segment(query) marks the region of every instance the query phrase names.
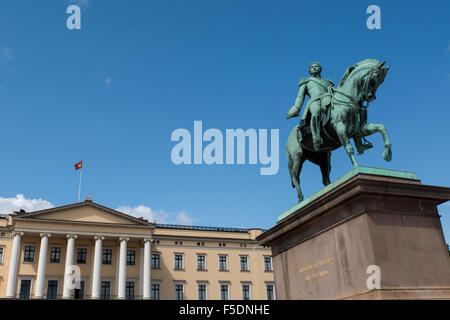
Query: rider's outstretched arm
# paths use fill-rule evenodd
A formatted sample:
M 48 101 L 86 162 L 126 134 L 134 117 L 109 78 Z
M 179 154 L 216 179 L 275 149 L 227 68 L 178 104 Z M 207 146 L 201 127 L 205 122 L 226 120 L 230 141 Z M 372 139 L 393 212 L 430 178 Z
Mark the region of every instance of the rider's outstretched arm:
M 300 87 L 297 97 L 295 101 L 294 106 L 291 107 L 287 113 L 287 119 L 299 116 L 301 107 L 303 104 L 305 98 L 306 92 L 306 85 L 302 84 Z

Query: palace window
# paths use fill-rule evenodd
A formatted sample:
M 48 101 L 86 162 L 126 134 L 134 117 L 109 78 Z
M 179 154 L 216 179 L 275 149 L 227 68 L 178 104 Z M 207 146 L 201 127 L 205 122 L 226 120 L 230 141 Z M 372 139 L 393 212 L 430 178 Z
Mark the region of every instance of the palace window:
M 24 257 L 23 262 L 32 262 L 34 261 L 35 253 L 35 246 L 25 246 L 24 249 Z
M 82 300 L 84 299 L 84 295 L 85 291 L 84 292 L 85 286 L 85 282 L 86 281 L 82 280 L 80 282 L 80 289 L 75 288 L 73 291 L 73 298 L 77 300 Z
M 102 281 L 101 284 L 101 294 L 100 298 L 104 300 L 107 300 L 111 298 L 111 282 L 109 281 Z
M 20 299 L 29 299 L 30 297 L 31 284 L 31 280 L 29 279 L 22 279 L 21 282 L 19 296 Z
M 126 299 L 129 300 L 133 300 L 134 298 L 135 283 L 131 281 L 132 282 L 126 282 Z
M 228 270 L 228 268 L 227 255 L 219 255 L 219 269 L 220 271 L 224 271 Z
M 267 271 L 273 271 L 272 266 L 272 257 L 268 256 L 264 256 L 264 270 Z
M 200 270 L 206 270 L 206 255 L 202 254 L 203 255 L 197 255 L 197 269 Z
M 274 290 L 274 285 L 272 284 L 266 284 L 266 288 L 267 300 L 273 300 L 275 299 Z
M 250 300 L 250 285 L 248 284 L 242 284 L 242 299 L 245 300 Z
M 57 280 L 49 280 L 47 286 L 47 299 L 55 299 L 57 298 L 58 282 Z
M 161 268 L 160 263 L 160 254 L 158 253 L 152 253 L 151 266 L 152 269 L 159 269 Z
M 135 265 L 136 263 L 136 252 L 133 248 L 132 250 L 127 250 L 127 265 Z
M 77 251 L 77 264 L 86 264 L 87 250 L 86 248 L 78 248 Z
M 50 252 L 50 263 L 60 263 L 61 259 L 61 248 L 59 247 L 51 247 Z
M 103 249 L 102 262 L 103 265 L 111 265 L 112 263 L 112 249 Z
M 249 271 L 248 256 L 240 256 L 240 270 L 243 271 Z
M 175 284 L 175 300 L 184 300 L 184 285 L 182 284 Z
M 3 262 L 4 248 L 2 247 L 0 247 L 0 264 L 3 264 Z
M 152 284 L 151 289 L 151 299 L 154 300 L 160 300 L 160 284 Z
M 182 270 L 184 269 L 183 254 L 175 254 L 174 259 L 175 259 L 174 264 L 174 269 L 177 270 Z
M 207 300 L 207 285 L 203 283 L 199 284 L 198 285 L 198 300 Z
M 221 284 L 220 287 L 221 293 L 220 291 L 221 300 L 229 300 L 229 285 L 227 284 Z

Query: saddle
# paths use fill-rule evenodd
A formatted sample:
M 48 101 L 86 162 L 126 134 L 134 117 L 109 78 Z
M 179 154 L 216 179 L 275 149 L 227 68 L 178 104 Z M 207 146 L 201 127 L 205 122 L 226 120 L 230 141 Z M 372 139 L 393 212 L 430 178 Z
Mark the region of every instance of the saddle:
M 331 103 L 333 94 L 330 88 L 327 93 L 325 93 L 318 97 L 312 100 L 308 101 L 308 105 L 315 101 L 320 100 L 321 111 L 320 112 L 320 119 L 322 126 L 326 125 L 330 119 L 331 109 Z M 305 137 L 311 134 L 311 130 L 309 126 L 310 114 L 305 119 L 301 119 L 298 132 L 298 140 L 300 141 L 302 140 L 302 136 Z

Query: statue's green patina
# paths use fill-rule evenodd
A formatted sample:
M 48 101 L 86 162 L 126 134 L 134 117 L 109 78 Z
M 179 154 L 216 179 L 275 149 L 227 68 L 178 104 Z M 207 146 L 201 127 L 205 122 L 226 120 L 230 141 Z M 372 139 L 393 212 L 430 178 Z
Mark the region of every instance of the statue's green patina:
M 353 138 L 359 155 L 373 146 L 363 138 L 379 131 L 383 137 L 385 149 L 382 157 L 389 162 L 392 156 L 391 145 L 385 126 L 381 124 L 368 123 L 366 110 L 368 103 L 374 100 L 377 88 L 383 82 L 389 68 L 375 59 L 367 59 L 347 68 L 339 85 L 336 89 L 332 81 L 321 79 L 322 67 L 317 62 L 311 63 L 309 70 L 311 77 L 301 79 L 299 83 L 299 92 L 294 105 L 287 113 L 287 119 L 298 116 L 306 95 L 310 97 L 304 111 L 300 124 L 293 128 L 288 138 L 286 149 L 288 160 L 288 166 L 292 184 L 297 190 L 299 201 L 303 200 L 299 177 L 304 160 L 308 160 L 320 166 L 322 174 L 322 181 L 325 186 L 331 182 L 329 178 L 331 167 L 330 162 L 331 152 L 343 145 L 354 167 L 358 166 L 354 155 L 354 151 L 349 139 Z M 363 105 L 367 100 L 367 106 Z

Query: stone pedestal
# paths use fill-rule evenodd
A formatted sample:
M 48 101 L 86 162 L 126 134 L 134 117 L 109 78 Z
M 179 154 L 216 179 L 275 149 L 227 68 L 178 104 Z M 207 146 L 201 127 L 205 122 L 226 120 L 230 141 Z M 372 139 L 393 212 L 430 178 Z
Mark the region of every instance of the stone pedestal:
M 436 206 L 450 199 L 450 188 L 423 185 L 414 173 L 359 167 L 281 215 L 277 224 L 256 238 L 261 245 L 271 245 L 272 250 L 277 299 L 450 299 L 450 259 Z

